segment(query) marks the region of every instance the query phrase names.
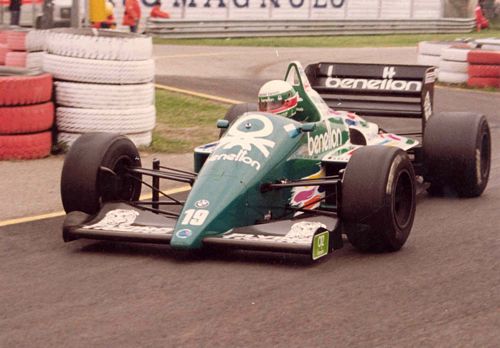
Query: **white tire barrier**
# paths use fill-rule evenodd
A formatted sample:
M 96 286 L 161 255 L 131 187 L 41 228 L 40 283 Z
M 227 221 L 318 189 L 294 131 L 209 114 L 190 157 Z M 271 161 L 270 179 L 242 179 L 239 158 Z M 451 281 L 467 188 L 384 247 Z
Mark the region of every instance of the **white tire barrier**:
M 468 79 L 468 74 L 466 73 L 460 73 L 443 71 L 439 71 L 438 76 L 438 80 L 441 82 L 453 84 L 457 84 L 466 83 Z
M 103 85 L 57 81 L 55 84 L 55 90 L 58 104 L 63 106 L 79 108 L 98 109 L 124 109 L 146 107 L 154 104 L 155 89 L 153 83 L 134 85 Z
M 463 62 L 467 62 L 467 56 L 470 50 L 470 48 L 463 48 L 449 47 L 451 48 L 444 49 L 442 52 L 441 58 L 444 60 Z
M 58 130 L 71 133 L 102 132 L 114 132 L 123 134 L 132 133 L 138 133 L 150 131 L 155 127 L 155 108 L 153 105 L 143 108 L 138 108 L 117 110 L 109 109 L 83 109 L 63 107 L 57 108 L 56 119 Z
M 444 42 L 436 41 L 437 42 L 429 41 L 423 41 L 418 43 L 418 53 L 422 55 L 442 56 L 441 55 L 442 50 L 449 47 L 455 43 L 457 42 L 443 41 Z
M 28 52 L 27 56 L 26 57 L 26 68 L 31 70 L 34 71 L 41 72 L 43 68 L 43 62 L 44 52 Z
M 154 61 L 151 59 L 140 61 L 124 61 L 98 60 L 68 57 L 49 54 L 45 54 L 44 58 L 43 67 L 44 71 L 51 73 L 56 79 L 79 82 L 83 82 L 109 84 L 134 84 L 150 82 L 154 79 Z
M 29 32 L 28 32 L 26 36 L 25 41 L 26 50 L 32 52 L 44 51 L 45 50 L 47 38 L 50 32 L 49 30 L 33 30 Z
M 440 71 L 443 71 L 457 73 L 467 73 L 469 64 L 466 62 L 459 62 L 455 61 L 441 60 L 439 67 Z
M 440 56 L 429 55 L 419 54 L 417 57 L 417 64 L 422 65 L 439 67 L 441 58 L 440 57 Z
M 152 56 L 152 41 L 151 37 L 135 34 L 106 31 L 101 31 L 89 29 L 64 29 L 51 32 L 48 36 L 46 46 L 47 51 L 52 54 L 78 58 L 105 60 L 134 61 L 149 60 Z
M 138 147 L 146 147 L 150 145 L 152 141 L 152 131 L 147 132 L 130 134 L 124 134 Z M 81 133 L 75 133 L 59 132 L 57 138 L 57 142 L 62 145 L 67 147 L 71 147 L 74 142 L 77 138 L 83 134 Z

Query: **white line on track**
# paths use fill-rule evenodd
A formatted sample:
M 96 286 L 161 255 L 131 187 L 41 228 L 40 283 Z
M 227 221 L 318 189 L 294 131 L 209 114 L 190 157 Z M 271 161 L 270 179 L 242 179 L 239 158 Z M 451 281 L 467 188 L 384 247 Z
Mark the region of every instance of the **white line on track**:
M 8 220 L 0 221 L 0 227 L 18 224 L 37 221 L 57 217 L 64 216 L 66 213 L 63 211 L 59 211 L 57 212 L 48 213 L 27 217 L 17 218 Z M 181 186 L 183 187 L 176 188 L 169 190 L 163 192 L 168 195 L 185 192 L 189 190 L 191 186 Z M 140 200 L 146 200 L 152 198 L 152 194 L 144 194 L 146 195 L 141 195 Z

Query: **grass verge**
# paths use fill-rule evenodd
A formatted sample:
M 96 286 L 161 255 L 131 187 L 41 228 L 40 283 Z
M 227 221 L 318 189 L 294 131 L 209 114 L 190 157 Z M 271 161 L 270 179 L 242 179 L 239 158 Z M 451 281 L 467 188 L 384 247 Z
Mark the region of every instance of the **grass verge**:
M 185 45 L 201 45 L 224 46 L 252 46 L 257 47 L 262 46 L 269 47 L 381 47 L 412 46 L 416 45 L 421 41 L 443 41 L 454 40 L 458 38 L 477 38 L 500 37 L 500 25 L 496 25 L 491 29 L 483 30 L 480 32 L 475 32 L 460 34 L 416 34 L 394 35 L 343 36 L 294 37 L 266 37 L 244 38 L 212 39 L 168 39 L 154 38 L 154 44 Z
M 213 141 L 218 139 L 219 129 L 216 128 L 216 120 L 223 118 L 230 105 L 215 102 L 199 98 L 188 96 L 182 94 L 160 90 L 156 90 L 157 125 L 153 133 L 153 140 L 151 146 L 144 150 L 153 152 L 174 153 L 180 153 L 191 152 L 196 146 Z

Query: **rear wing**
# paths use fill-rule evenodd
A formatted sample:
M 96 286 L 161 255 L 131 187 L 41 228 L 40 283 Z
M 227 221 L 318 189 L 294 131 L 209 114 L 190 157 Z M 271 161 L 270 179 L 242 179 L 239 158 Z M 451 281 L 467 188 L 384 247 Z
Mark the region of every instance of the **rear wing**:
M 332 109 L 350 111 L 362 116 L 374 116 L 412 118 L 422 118 L 422 132 L 425 127 L 425 122 L 431 115 L 433 110 L 434 90 L 434 85 L 436 74 L 434 67 L 413 65 L 377 64 L 333 63 L 319 63 L 309 65 L 304 69 L 312 86 Z

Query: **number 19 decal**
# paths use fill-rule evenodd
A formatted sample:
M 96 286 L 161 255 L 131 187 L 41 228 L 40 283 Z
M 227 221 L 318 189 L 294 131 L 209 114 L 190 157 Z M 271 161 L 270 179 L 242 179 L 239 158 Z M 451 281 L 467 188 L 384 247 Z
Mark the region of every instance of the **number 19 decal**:
M 201 209 L 195 210 L 197 209 L 189 209 L 184 212 L 185 215 L 181 223 L 183 225 L 189 225 L 198 226 L 202 225 L 205 221 L 209 214 L 208 210 Z

